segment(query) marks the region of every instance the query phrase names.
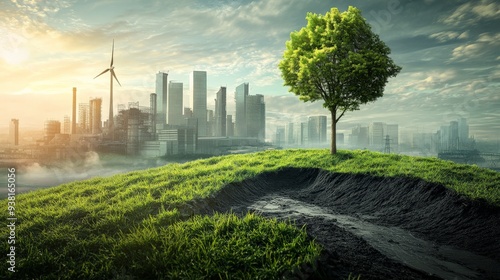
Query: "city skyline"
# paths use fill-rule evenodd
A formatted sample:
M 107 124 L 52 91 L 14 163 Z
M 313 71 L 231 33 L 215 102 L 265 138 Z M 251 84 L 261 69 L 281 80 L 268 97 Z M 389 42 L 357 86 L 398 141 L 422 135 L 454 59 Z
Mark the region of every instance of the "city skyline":
M 368 3 L 359 1 L 279 1 L 189 1 L 178 3 L 172 1 L 143 3 L 110 1 L 95 3 L 5 1 L 0 4 L 0 18 L 2 34 L 0 60 L 0 95 L 4 101 L 1 105 L 0 128 L 8 131 L 10 119 L 20 119 L 20 129 L 42 128 L 44 120 L 53 119 L 62 120 L 65 115 L 71 115 L 71 88 L 78 87 L 78 104 L 93 98 L 102 98 L 102 108 L 109 108 L 109 82 L 104 79 L 92 80 L 96 70 L 106 66 L 109 59 L 109 44 L 115 39 L 114 62 L 119 68 L 123 87 L 115 89 L 114 104 L 138 101 L 142 104 L 149 104 L 150 93 L 155 92 L 155 73 L 170 71 L 168 79 L 184 83 L 184 101 L 190 100 L 188 76 L 193 70 L 207 71 L 207 100 L 214 100 L 218 89 L 224 85 L 227 89 L 227 100 L 234 100 L 234 90 L 240 83 L 251 82 L 252 93 L 266 96 L 266 127 L 303 119 L 308 115 L 327 114 L 321 103 L 303 103 L 283 85 L 277 67 L 290 33 L 304 26 L 306 12 L 326 13 L 332 6 L 344 11 L 349 4 L 360 8 L 365 18 L 392 50 L 391 56 L 403 69 L 399 76 L 389 81 L 383 97 L 373 103 L 361 107 L 361 111 L 349 112 L 339 121 L 339 130 L 348 130 L 357 123 L 369 123 L 371 119 L 388 123 L 397 118 L 401 127 L 413 127 L 432 132 L 441 125 L 463 116 L 469 120 L 470 134 L 483 139 L 496 140 L 500 137 L 499 106 L 500 55 L 498 51 L 500 34 L 497 29 L 500 18 L 500 4 L 490 0 L 472 2 L 460 1 L 376 1 Z M 234 115 L 235 108 L 233 102 L 228 102 L 227 115 Z M 107 116 L 108 110 L 104 109 L 101 113 Z

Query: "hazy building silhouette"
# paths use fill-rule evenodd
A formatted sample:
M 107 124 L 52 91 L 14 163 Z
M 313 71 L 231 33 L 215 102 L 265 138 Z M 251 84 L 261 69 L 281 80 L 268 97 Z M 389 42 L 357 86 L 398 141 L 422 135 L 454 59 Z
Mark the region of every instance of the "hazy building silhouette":
M 76 118 L 76 96 L 77 88 L 75 87 L 73 87 L 72 113 L 71 126 L 71 132 L 72 134 L 76 134 L 77 133 Z
M 163 129 L 166 123 L 167 113 L 167 98 L 168 86 L 167 82 L 168 78 L 168 74 L 163 72 L 158 72 L 156 75 L 156 79 L 157 111 L 157 119 L 156 124 L 158 129 Z
M 220 87 L 219 91 L 216 93 L 215 106 L 215 131 L 214 136 L 226 136 L 226 118 L 227 114 L 226 109 L 226 87 Z
M 94 134 L 100 134 L 102 130 L 101 110 L 102 108 L 102 99 L 100 98 L 94 98 L 89 101 L 89 133 Z
M 10 143 L 15 146 L 19 145 L 19 120 L 17 119 L 11 119 L 9 133 Z
M 327 140 L 326 134 L 327 132 L 327 117 L 325 116 L 312 116 L 308 118 L 308 143 L 311 144 L 321 144 L 326 142 Z
M 452 150 L 457 150 L 459 146 L 459 126 L 457 121 L 452 121 L 450 122 L 449 135 L 449 149 Z
M 156 140 L 156 130 L 157 110 L 157 97 L 156 93 L 151 93 L 150 96 L 150 126 L 151 140 Z
M 89 104 L 84 103 L 80 103 L 79 105 L 78 122 L 79 129 L 79 133 L 86 133 L 88 132 L 89 122 Z
M 174 125 L 181 125 L 184 123 L 183 112 L 183 83 L 170 81 L 168 90 L 167 113 L 167 124 Z
M 286 143 L 286 130 L 284 126 L 278 126 L 276 129 L 276 131 L 274 143 L 276 146 L 281 147 Z
M 289 145 L 291 145 L 295 143 L 294 126 L 294 124 L 292 123 L 288 123 L 286 127 L 287 143 Z
M 378 147 L 380 147 L 384 146 L 384 139 L 385 133 L 384 128 L 385 124 L 382 122 L 374 122 L 369 125 L 369 133 L 370 145 Z
M 232 120 L 232 115 L 227 115 L 226 118 L 226 136 L 231 137 L 235 136 L 234 135 L 234 122 Z
M 397 147 L 399 144 L 399 128 L 398 124 L 387 124 L 386 126 L 386 130 L 388 130 L 384 133 L 389 136 L 391 148 L 393 150 L 397 149 Z
M 458 121 L 458 142 L 459 140 L 458 147 L 460 149 L 468 149 L 469 147 L 469 127 L 466 118 L 460 118 Z
M 301 122 L 300 124 L 300 128 L 298 132 L 298 136 L 297 138 L 299 142 L 298 144 L 302 145 L 302 146 L 306 145 L 307 141 L 308 133 L 308 123 L 306 122 Z
M 249 83 L 243 83 L 236 87 L 235 94 L 236 111 L 235 118 L 235 135 L 241 137 L 247 136 L 247 122 L 246 105 L 247 97 L 249 94 Z
M 198 119 L 198 136 L 207 136 L 207 71 L 193 71 L 190 76 L 190 92 L 191 104 L 194 118 Z
M 63 133 L 66 134 L 70 134 L 71 132 L 71 128 L 72 124 L 70 120 L 70 117 L 66 115 L 65 117 L 64 115 L 63 128 Z
M 206 136 L 214 136 L 215 126 L 214 110 L 208 109 L 207 110 L 207 132 Z
M 246 113 L 247 137 L 252 137 L 257 138 L 261 141 L 265 141 L 265 104 L 263 95 L 258 94 L 256 95 L 250 95 L 246 96 Z
M 60 121 L 52 120 L 47 120 L 44 125 L 44 138 L 45 142 L 49 142 L 53 139 L 56 134 L 60 134 L 61 132 L 61 125 Z

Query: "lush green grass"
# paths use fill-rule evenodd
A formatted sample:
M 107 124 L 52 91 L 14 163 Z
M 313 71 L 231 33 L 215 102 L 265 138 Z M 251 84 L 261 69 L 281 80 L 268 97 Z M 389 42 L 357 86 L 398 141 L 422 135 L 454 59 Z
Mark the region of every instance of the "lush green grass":
M 29 279 L 42 275 L 52 277 L 61 276 L 70 279 L 106 278 L 132 276 L 143 278 L 168 276 L 181 278 L 192 277 L 225 277 L 225 272 L 245 278 L 273 278 L 306 262 L 311 263 L 319 254 L 319 246 L 305 238 L 304 230 L 299 230 L 287 223 L 281 223 L 251 215 L 239 219 L 230 213 L 211 217 L 186 217 L 177 209 L 190 200 L 209 196 L 228 183 L 243 180 L 265 171 L 275 171 L 285 167 L 313 167 L 337 172 L 370 174 L 380 176 L 403 176 L 423 179 L 442 184 L 474 199 L 482 199 L 500 207 L 500 173 L 472 166 L 460 165 L 432 158 L 421 158 L 377 153 L 366 151 L 341 151 L 335 156 L 331 156 L 327 150 L 283 150 L 211 158 L 180 164 L 170 164 L 163 167 L 113 176 L 108 178 L 97 178 L 63 185 L 17 196 L 16 202 L 18 225 L 16 229 L 17 239 L 16 249 L 18 277 Z M 5 221 L 7 217 L 7 211 L 0 211 L 0 217 Z M 6 227 L 2 227 L 2 236 L 6 236 Z M 8 275 L 4 268 L 0 276 Z M 4 199 L 0 204 L 8 205 Z

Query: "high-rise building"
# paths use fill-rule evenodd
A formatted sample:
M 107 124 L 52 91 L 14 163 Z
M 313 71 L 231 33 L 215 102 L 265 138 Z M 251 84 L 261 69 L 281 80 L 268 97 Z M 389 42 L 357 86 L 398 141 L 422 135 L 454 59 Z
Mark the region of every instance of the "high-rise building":
M 89 123 L 89 104 L 84 103 L 80 103 L 79 106 L 79 114 L 78 119 L 79 129 L 79 133 L 88 133 Z
M 396 148 L 399 144 L 399 129 L 398 124 L 387 124 L 386 127 L 387 131 L 384 133 L 389 136 L 390 142 L 392 149 Z
M 151 140 L 156 140 L 156 130 L 157 110 L 157 97 L 156 93 L 151 93 L 150 96 L 150 121 L 151 127 L 150 125 Z
M 174 125 L 181 125 L 184 123 L 183 112 L 183 83 L 170 81 L 168 90 L 167 113 L 167 124 Z
M 369 133 L 370 145 L 374 146 L 381 147 L 385 144 L 384 140 L 385 136 L 384 125 L 386 125 L 382 122 L 374 122 L 369 125 Z
M 168 78 L 168 74 L 163 72 L 158 72 L 156 75 L 156 87 L 157 103 L 156 101 L 157 107 L 157 119 L 156 124 L 158 128 L 162 129 L 166 123 L 167 115 L 167 98 L 168 86 L 167 82 Z
M 449 135 L 449 149 L 452 150 L 456 150 L 458 149 L 459 141 L 459 126 L 457 121 L 452 121 L 450 122 Z
M 459 149 L 468 149 L 469 139 L 469 127 L 466 118 L 460 118 L 458 121 L 458 138 L 459 144 L 458 142 Z
M 102 126 L 101 115 L 102 99 L 100 98 L 94 98 L 89 101 L 89 133 L 93 134 L 97 134 L 101 133 Z
M 215 106 L 215 131 L 214 136 L 226 136 L 226 118 L 227 114 L 226 109 L 226 87 L 220 87 L 219 91 L 216 93 Z
M 235 135 L 238 136 L 243 137 L 247 136 L 247 122 L 246 105 L 247 97 L 249 94 L 249 83 L 243 83 L 236 87 L 235 94 L 236 111 L 235 118 Z
M 10 143 L 15 146 L 19 145 L 19 120 L 17 119 L 11 119 L 9 133 Z
M 234 122 L 232 120 L 232 115 L 227 115 L 226 118 L 226 136 L 231 137 L 235 136 L 234 135 Z
M 64 115 L 63 129 L 63 133 L 66 134 L 70 134 L 71 130 L 71 124 L 72 126 L 70 119 L 70 117 L 66 115 L 65 117 Z
M 284 145 L 286 140 L 286 136 L 285 127 L 283 126 L 278 126 L 276 129 L 275 141 L 274 142 L 276 146 L 282 146 Z
M 327 117 L 325 116 L 312 116 L 308 118 L 308 143 L 313 144 L 324 143 L 328 140 L 326 140 L 327 126 Z
M 450 133 L 449 126 L 441 126 L 439 132 L 439 142 L 440 140 L 439 150 L 444 151 L 446 151 L 450 149 L 449 145 Z
M 190 76 L 190 82 L 191 104 L 194 118 L 198 119 L 198 136 L 207 136 L 207 71 L 193 71 Z
M 44 129 L 44 139 L 46 142 L 50 142 L 54 137 L 56 134 L 60 134 L 61 130 L 61 125 L 60 121 L 53 120 L 49 120 L 45 122 Z
M 71 128 L 71 132 L 72 134 L 76 134 L 77 133 L 76 120 L 76 94 L 77 88 L 75 87 L 73 87 L 73 94 L 72 111 Z
M 206 136 L 214 136 L 215 126 L 214 110 L 208 109 L 207 110 L 207 132 Z
M 294 136 L 294 124 L 292 123 L 288 123 L 286 128 L 287 140 L 287 144 L 290 145 L 294 144 L 295 143 Z
M 301 122 L 300 125 L 300 130 L 298 131 L 298 135 L 297 140 L 298 138 L 298 144 L 300 144 L 302 146 L 306 145 L 308 138 L 307 140 L 308 134 L 308 123 L 304 122 Z
M 265 107 L 264 96 L 260 94 L 255 95 L 250 95 L 246 96 L 246 115 L 247 137 L 253 137 L 257 138 L 261 141 L 265 141 Z M 281 144 L 285 144 L 284 142 Z M 285 137 L 285 135 L 282 136 Z

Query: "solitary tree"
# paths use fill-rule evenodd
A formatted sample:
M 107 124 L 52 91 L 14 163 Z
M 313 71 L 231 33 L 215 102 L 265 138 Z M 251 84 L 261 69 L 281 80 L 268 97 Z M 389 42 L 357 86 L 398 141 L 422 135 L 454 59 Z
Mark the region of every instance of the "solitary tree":
M 286 42 L 286 49 L 279 65 L 285 85 L 290 87 L 290 91 L 299 96 L 300 100 L 313 102 L 320 99 L 324 101 L 323 106 L 331 112 L 332 121 L 331 132 L 331 154 L 336 154 L 336 125 L 345 112 L 358 110 L 360 105 L 375 100 L 383 95 L 383 91 L 389 77 L 395 77 L 402 68 L 395 64 L 389 56 L 391 50 L 371 30 L 370 26 L 362 16 L 360 10 L 354 7 L 349 7 L 347 11 L 340 13 L 337 8 L 333 8 L 324 15 L 308 13 L 306 17 L 308 24 L 300 30 L 291 33 L 290 40 Z

